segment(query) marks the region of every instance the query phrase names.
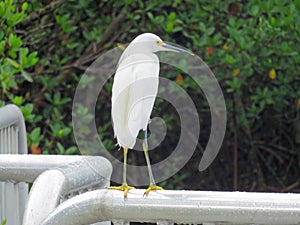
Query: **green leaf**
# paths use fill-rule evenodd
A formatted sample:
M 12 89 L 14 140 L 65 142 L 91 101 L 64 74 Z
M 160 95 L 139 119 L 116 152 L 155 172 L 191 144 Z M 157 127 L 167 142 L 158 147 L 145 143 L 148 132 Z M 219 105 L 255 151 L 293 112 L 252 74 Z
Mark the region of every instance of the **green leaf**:
M 29 49 L 27 48 L 22 48 L 21 50 L 20 48 L 19 55 L 19 60 L 21 65 L 26 65 L 27 63 L 27 55 L 29 51 Z
M 39 60 L 39 59 L 40 58 L 36 57 L 38 53 L 37 51 L 33 52 L 28 55 L 28 62 L 30 66 L 30 67 L 35 65 Z
M 0 41 L 0 55 L 2 55 L 4 53 L 6 42 L 4 41 Z M 0 39 L 1 40 L 1 37 Z
M 28 7 L 28 3 L 26 2 L 24 3 L 23 3 L 22 7 L 22 11 L 26 11 Z
M 5 34 L 1 29 L 0 31 L 0 40 L 3 40 L 5 36 Z
M 9 58 L 6 58 L 6 61 L 14 67 L 18 69 L 21 67 L 20 64 L 19 64 L 15 61 Z
M 40 137 L 41 131 L 40 127 L 36 128 L 30 133 L 30 136 L 34 139 L 38 139 L 36 138 Z
M 206 35 L 210 36 L 215 30 L 215 28 L 213 27 L 211 27 L 207 29 L 205 33 L 206 33 Z
M 75 154 L 78 150 L 79 149 L 75 146 L 73 146 L 69 148 L 65 151 L 65 155 L 71 155 Z
M 168 17 L 168 18 L 170 21 L 174 21 L 176 18 L 176 13 L 175 12 L 171 12 Z
M 1 225 L 6 225 L 7 221 L 5 218 L 1 223 Z
M 25 106 L 21 107 L 21 110 L 26 121 L 29 117 L 30 117 L 33 110 L 33 104 L 26 104 Z
M 51 93 L 46 92 L 44 95 L 47 101 L 48 100 L 51 104 L 53 102 L 52 98 L 50 94 Z
M 15 26 L 19 23 L 24 19 L 25 19 L 27 15 L 25 13 L 21 12 L 22 13 L 17 13 L 13 14 L 9 17 L 7 19 L 7 23 L 10 27 L 14 27 Z
M 259 6 L 257 5 L 255 5 L 251 8 L 250 13 L 252 16 L 257 16 L 259 12 Z
M 21 106 L 25 101 L 25 99 L 21 96 L 15 96 L 13 100 L 13 103 L 18 106 Z
M 56 134 L 57 136 L 57 132 L 58 133 L 60 128 L 59 124 L 51 124 L 50 126 L 51 130 L 55 136 Z
M 167 25 L 166 27 L 166 31 L 169 33 L 173 32 L 174 25 L 176 17 L 176 13 L 175 12 L 171 12 L 168 17 Z
M 228 64 L 233 64 L 237 62 L 237 59 L 230 55 L 231 54 L 226 54 L 225 59 Z
M 23 70 L 21 74 L 22 74 L 22 75 L 25 79 L 26 80 L 30 82 L 33 82 L 33 78 L 32 77 L 29 73 L 24 70 Z
M 66 127 L 62 129 L 60 129 L 57 133 L 57 137 L 60 138 L 61 138 L 68 135 L 69 133 L 70 135 L 71 129 L 67 127 Z
M 56 146 L 58 148 L 56 150 L 57 154 L 62 155 L 66 154 L 65 153 L 65 149 L 59 141 Z
M 8 41 L 10 45 L 10 46 L 12 49 L 16 49 L 22 46 L 23 42 L 22 42 L 21 38 L 20 38 L 15 35 L 11 33 L 9 36 Z
M 0 3 L 0 18 L 4 18 L 5 12 L 5 4 L 2 0 Z

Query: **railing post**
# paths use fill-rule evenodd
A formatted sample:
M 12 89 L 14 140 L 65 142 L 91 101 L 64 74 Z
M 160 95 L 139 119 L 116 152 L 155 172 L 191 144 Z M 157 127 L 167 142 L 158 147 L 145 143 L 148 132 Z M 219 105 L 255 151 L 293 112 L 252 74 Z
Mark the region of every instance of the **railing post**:
M 0 154 L 27 154 L 27 149 L 26 132 L 24 119 L 21 110 L 17 106 L 13 105 L 8 105 L 0 108 Z M 0 182 L 0 205 L 1 209 L 0 216 L 0 222 L 6 219 L 8 225 L 21 225 L 25 204 L 28 194 L 28 185 L 22 182 L 20 183 L 14 183 L 9 181 L 7 182 Z

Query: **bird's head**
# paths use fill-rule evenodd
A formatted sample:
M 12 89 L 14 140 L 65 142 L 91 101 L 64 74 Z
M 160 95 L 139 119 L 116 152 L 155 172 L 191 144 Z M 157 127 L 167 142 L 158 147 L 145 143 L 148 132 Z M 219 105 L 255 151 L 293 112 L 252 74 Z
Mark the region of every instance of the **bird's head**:
M 150 33 L 145 33 L 138 36 L 132 41 L 130 45 L 134 46 L 134 50 L 135 48 L 137 52 L 138 51 L 152 52 L 152 53 L 160 51 L 168 51 L 179 52 L 187 54 L 194 55 L 193 53 L 187 50 L 170 44 L 165 42 L 158 36 L 154 34 Z

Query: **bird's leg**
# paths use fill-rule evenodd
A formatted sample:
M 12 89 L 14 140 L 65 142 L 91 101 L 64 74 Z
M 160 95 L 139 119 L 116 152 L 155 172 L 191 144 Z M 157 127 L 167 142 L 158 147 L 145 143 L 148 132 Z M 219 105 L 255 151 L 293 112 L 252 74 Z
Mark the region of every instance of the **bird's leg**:
M 120 186 L 110 186 L 106 188 L 112 190 L 117 190 L 124 191 L 124 198 L 127 198 L 127 193 L 132 189 L 136 189 L 133 187 L 128 185 L 126 179 L 126 170 L 127 160 L 128 148 L 124 148 L 124 156 L 123 173 L 123 184 Z
M 151 167 L 150 160 L 148 152 L 147 134 L 147 130 L 145 130 L 145 133 L 143 145 L 143 149 L 146 160 L 149 176 L 150 182 L 149 186 L 146 190 L 144 194 L 145 195 L 147 196 L 150 192 L 150 191 L 155 190 L 163 190 L 163 188 L 156 185 L 155 182 L 152 171 Z

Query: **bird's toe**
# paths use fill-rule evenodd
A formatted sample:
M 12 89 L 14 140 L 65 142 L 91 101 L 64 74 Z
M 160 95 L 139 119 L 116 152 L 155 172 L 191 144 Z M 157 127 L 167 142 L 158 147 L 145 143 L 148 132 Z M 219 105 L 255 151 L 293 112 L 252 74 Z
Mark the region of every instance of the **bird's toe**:
M 127 197 L 128 192 L 133 189 L 135 189 L 135 187 L 131 186 L 129 186 L 129 185 L 125 183 L 120 186 L 108 186 L 107 189 L 112 190 L 116 190 L 123 191 L 124 193 L 124 199 L 128 198 Z
M 144 194 L 145 197 L 145 195 L 148 196 L 148 194 L 152 191 L 161 190 L 165 190 L 163 188 L 154 184 L 150 184 L 148 188 L 146 190 Z

